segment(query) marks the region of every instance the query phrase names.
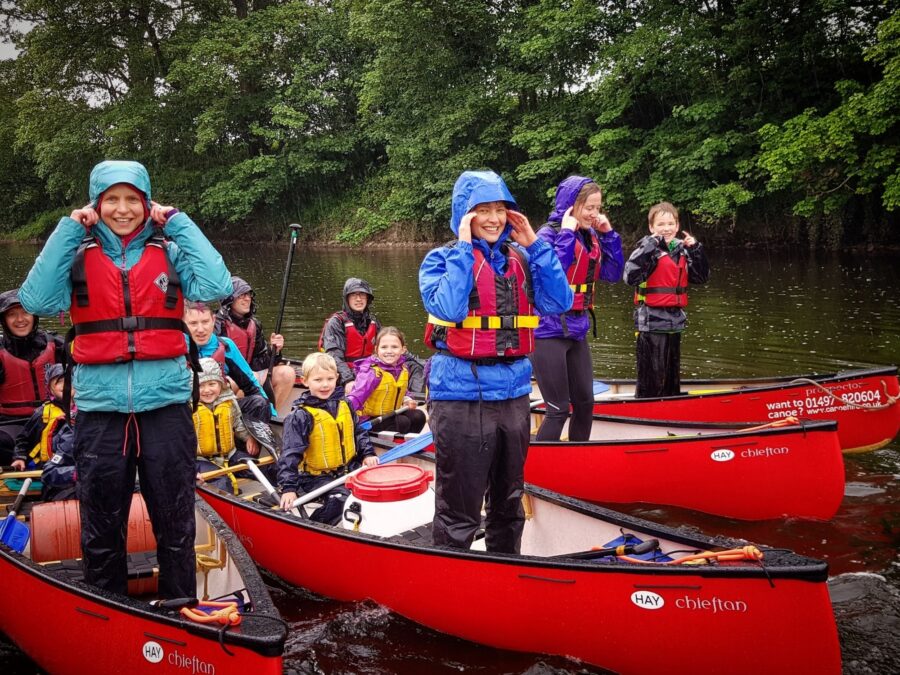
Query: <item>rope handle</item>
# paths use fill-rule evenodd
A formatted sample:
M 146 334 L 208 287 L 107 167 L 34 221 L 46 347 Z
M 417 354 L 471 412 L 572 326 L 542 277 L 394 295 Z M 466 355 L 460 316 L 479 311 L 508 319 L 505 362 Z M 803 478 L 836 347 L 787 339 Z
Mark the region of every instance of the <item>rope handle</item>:
M 218 623 L 224 626 L 235 626 L 241 623 L 242 617 L 237 607 L 237 603 L 233 601 L 225 602 L 207 601 L 203 601 L 194 608 L 182 607 L 180 612 L 183 617 L 194 622 L 207 624 L 210 623 Z M 211 611 L 205 611 L 207 608 L 212 608 Z

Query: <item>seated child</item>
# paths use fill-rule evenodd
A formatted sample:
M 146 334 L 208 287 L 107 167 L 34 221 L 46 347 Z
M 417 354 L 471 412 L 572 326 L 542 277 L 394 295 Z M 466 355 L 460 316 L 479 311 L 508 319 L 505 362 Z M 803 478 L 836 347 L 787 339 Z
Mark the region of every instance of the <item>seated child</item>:
M 361 415 L 360 422 L 373 418 L 385 417 L 371 426 L 370 431 L 392 430 L 402 434 L 421 432 L 425 424 L 425 414 L 416 408 L 416 401 L 406 395 L 412 375 L 407 361 L 405 336 L 398 328 L 391 326 L 380 329 L 375 340 L 375 354 L 357 362 L 355 385 L 352 392 L 347 398 L 354 410 Z M 407 408 L 399 412 L 393 412 L 403 406 Z
M 67 423 L 62 405 L 64 381 L 64 366 L 56 363 L 46 367 L 44 379 L 49 399 L 33 413 L 16 439 L 12 469 L 17 471 L 42 469 L 42 500 L 49 501 L 74 498 L 75 466 L 73 450 L 74 433 L 71 423 Z
M 343 289 L 343 309 L 331 315 L 324 324 L 319 341 L 319 350 L 332 356 L 336 362 L 341 384 L 348 396 L 354 387 L 355 371 L 355 361 L 373 354 L 375 337 L 381 326 L 377 318 L 369 309 L 375 297 L 370 285 L 366 280 L 351 277 L 346 280 Z
M 309 492 L 360 466 L 375 466 L 378 462 L 367 432 L 358 425 L 356 416 L 344 396 L 344 389 L 337 385 L 338 369 L 334 359 L 327 354 L 313 353 L 306 357 L 302 365 L 304 382 L 308 388 L 295 403 L 293 412 L 284 420 L 283 451 L 277 463 L 279 485 L 282 491 L 281 507 L 289 511 L 299 489 Z M 336 525 L 341 520 L 344 503 L 349 495 L 349 490 L 342 486 L 322 495 L 323 505 L 311 515 L 311 520 Z
M 202 481 L 201 473 L 240 463 L 258 456 L 260 451 L 259 443 L 251 436 L 243 422 L 241 412 L 235 395 L 226 383 L 219 364 L 213 358 L 201 358 L 200 363 L 202 370 L 199 376 L 200 400 L 193 415 L 193 421 L 197 437 L 197 479 Z M 236 477 L 232 473 L 209 482 L 213 486 L 224 490 L 233 489 L 235 495 L 239 493 Z M 237 448 L 237 440 L 246 444 L 246 452 Z

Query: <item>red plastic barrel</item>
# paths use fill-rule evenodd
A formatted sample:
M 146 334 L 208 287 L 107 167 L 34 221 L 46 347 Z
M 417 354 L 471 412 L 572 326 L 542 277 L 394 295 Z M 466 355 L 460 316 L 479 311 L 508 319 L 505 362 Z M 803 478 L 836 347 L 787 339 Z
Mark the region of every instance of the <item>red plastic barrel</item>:
M 424 493 L 428 488 L 428 483 L 433 479 L 433 475 L 418 466 L 407 464 L 389 464 L 382 466 L 376 466 L 367 468 L 347 479 L 347 486 L 358 500 L 372 502 L 390 502 L 410 499 Z

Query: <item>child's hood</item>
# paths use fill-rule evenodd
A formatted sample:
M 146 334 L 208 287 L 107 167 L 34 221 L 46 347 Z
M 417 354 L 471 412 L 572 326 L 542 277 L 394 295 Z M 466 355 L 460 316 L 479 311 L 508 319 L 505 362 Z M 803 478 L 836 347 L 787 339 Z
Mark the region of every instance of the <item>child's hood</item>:
M 459 226 L 463 217 L 477 205 L 486 202 L 502 201 L 506 203 L 508 208 L 517 209 L 517 204 L 502 178 L 493 171 L 466 171 L 461 174 L 454 185 L 452 196 L 452 210 L 450 224 L 452 230 L 455 235 L 459 235 Z M 508 237 L 512 227 L 508 223 L 497 243 L 501 243 Z
M 548 218 L 549 222 L 561 222 L 564 214 L 567 209 L 573 207 L 580 191 L 587 184 L 593 182 L 591 178 L 574 175 L 566 178 L 557 187 L 555 199 L 555 208 Z

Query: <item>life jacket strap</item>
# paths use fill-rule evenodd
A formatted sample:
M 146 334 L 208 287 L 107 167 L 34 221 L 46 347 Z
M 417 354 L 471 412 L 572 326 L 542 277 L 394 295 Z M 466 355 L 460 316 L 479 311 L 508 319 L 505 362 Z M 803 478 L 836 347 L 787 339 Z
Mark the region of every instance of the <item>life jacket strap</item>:
M 468 316 L 461 322 L 449 322 L 429 314 L 427 322 L 440 326 L 456 328 L 491 330 L 504 330 L 533 329 L 538 327 L 539 321 L 539 315 L 511 315 L 489 316 Z
M 105 332 L 129 332 L 149 330 L 174 330 L 183 331 L 183 320 L 171 318 L 129 316 L 113 319 L 100 320 L 80 323 L 74 326 L 75 336 Z

